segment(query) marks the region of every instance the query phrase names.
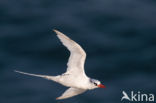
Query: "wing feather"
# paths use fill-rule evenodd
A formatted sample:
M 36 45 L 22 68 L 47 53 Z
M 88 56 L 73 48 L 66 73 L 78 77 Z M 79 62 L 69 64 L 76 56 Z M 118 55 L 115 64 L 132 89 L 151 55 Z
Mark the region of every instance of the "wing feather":
M 57 100 L 69 98 L 80 94 L 86 91 L 87 90 L 75 88 L 70 87 L 72 88 L 67 89 L 61 96 L 56 98 Z
M 53 31 L 56 32 L 57 36 L 63 44 L 66 48 L 67 47 L 70 52 L 70 56 L 67 64 L 68 68 L 67 67 L 67 72 L 73 72 L 71 73 L 76 72 L 74 73 L 79 72 L 85 73 L 84 70 L 84 65 L 86 57 L 86 53 L 85 52 L 80 45 L 76 43 L 76 42 L 72 40 L 68 37 L 62 33 L 56 30 Z

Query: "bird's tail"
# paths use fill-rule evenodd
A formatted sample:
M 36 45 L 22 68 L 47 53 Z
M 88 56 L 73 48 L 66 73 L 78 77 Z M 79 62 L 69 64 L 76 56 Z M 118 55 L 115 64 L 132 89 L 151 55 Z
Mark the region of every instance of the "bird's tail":
M 20 71 L 14 70 L 15 72 L 27 75 L 32 76 L 34 76 L 44 78 L 50 80 L 54 80 L 55 82 L 55 76 L 51 76 L 43 75 L 33 74 Z

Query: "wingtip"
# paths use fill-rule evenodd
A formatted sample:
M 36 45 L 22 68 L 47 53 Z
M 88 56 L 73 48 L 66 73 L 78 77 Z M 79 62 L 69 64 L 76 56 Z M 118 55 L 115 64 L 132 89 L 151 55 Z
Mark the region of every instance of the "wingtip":
M 55 35 L 65 35 L 59 31 L 55 29 L 52 30 L 57 34 Z
M 59 97 L 57 97 L 56 100 L 59 100 Z
M 52 30 L 58 35 L 58 33 L 59 31 L 55 29 Z
M 57 30 L 56 29 L 52 29 L 52 31 L 56 32 Z

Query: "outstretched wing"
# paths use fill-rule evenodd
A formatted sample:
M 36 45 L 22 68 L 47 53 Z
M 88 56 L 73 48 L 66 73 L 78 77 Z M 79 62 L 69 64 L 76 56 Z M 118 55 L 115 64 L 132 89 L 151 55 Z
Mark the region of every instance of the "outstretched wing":
M 61 96 L 56 98 L 57 100 L 69 98 L 77 95 L 82 93 L 86 91 L 87 90 L 76 88 L 72 88 L 72 87 L 68 89 L 61 95 Z
M 74 41 L 72 40 L 68 37 L 62 33 L 56 30 L 53 31 L 56 32 L 56 33 L 58 37 L 65 47 L 67 47 L 70 52 L 70 55 L 67 65 L 68 66 L 67 71 L 69 73 L 77 73 L 82 74 L 80 73 L 84 74 L 83 73 L 85 74 L 84 69 L 84 64 L 86 56 L 86 54 L 84 50 L 83 50 L 81 46 Z

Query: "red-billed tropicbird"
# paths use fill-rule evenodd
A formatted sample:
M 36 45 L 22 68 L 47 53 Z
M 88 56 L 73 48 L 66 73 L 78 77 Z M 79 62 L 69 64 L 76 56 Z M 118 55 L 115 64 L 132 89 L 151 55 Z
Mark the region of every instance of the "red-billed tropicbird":
M 41 75 L 33 74 L 19 71 L 15 70 L 15 72 L 32 76 L 35 76 L 45 78 L 49 80 L 52 80 L 63 85 L 67 87 L 69 87 L 61 96 L 56 98 L 57 100 L 69 98 L 75 96 L 84 92 L 87 90 L 89 90 L 97 88 L 105 88 L 105 86 L 101 84 L 99 80 L 89 78 L 85 73 L 84 69 L 84 65 L 86 57 L 86 53 L 85 52 L 80 45 L 75 42 L 65 35 L 57 30 L 54 30 L 55 33 L 56 31 L 57 36 L 63 44 L 70 52 L 70 56 L 67 64 L 67 68 L 66 72 L 60 75 L 55 76 Z

